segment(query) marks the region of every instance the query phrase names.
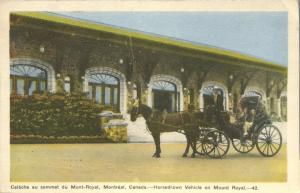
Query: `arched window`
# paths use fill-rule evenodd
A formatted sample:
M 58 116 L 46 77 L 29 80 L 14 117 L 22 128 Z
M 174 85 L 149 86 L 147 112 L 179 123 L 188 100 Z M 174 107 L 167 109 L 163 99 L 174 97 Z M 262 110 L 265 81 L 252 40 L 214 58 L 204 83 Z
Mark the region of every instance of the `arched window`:
M 152 89 L 160 90 L 169 91 L 176 91 L 176 85 L 172 83 L 165 81 L 155 81 L 153 84 Z
M 24 95 L 31 95 L 35 92 L 42 92 L 47 90 L 47 72 L 44 70 L 35 66 L 26 64 L 16 64 L 10 66 L 10 92 L 11 94 Z
M 169 112 L 177 111 L 178 104 L 179 92 L 178 94 L 176 85 L 170 82 L 161 80 L 157 80 L 159 81 L 153 81 L 152 86 L 152 90 L 153 96 L 152 101 L 153 99 L 152 105 L 153 103 L 153 108 L 161 111 L 166 110 Z
M 119 100 L 120 86 L 119 79 L 115 77 L 108 74 L 101 73 L 98 73 L 94 74 L 90 74 L 88 78 L 88 85 L 89 97 L 93 99 L 98 103 L 102 104 L 106 106 L 111 106 L 115 108 L 119 109 Z
M 157 74 L 153 76 L 152 76 L 148 85 L 148 106 L 158 110 L 165 110 L 165 109 L 170 112 L 177 111 L 182 111 L 183 109 L 183 93 L 182 84 L 180 80 L 173 76 L 171 76 L 163 74 Z
M 261 100 L 262 98 L 262 94 L 256 91 L 248 91 L 246 92 L 245 92 L 244 96 L 259 96 Z

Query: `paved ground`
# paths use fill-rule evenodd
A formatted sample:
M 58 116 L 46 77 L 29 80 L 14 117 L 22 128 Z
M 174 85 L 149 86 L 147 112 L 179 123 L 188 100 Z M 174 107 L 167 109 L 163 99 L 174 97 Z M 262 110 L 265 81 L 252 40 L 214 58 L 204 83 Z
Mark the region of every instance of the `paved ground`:
M 286 181 L 286 172 L 287 168 L 286 155 L 286 146 L 284 145 L 278 155 L 272 158 L 264 158 L 255 150 L 245 156 L 235 152 L 232 147 L 229 153 L 224 159 L 216 160 L 204 157 L 190 158 L 182 158 L 181 155 L 184 149 L 185 144 L 162 144 L 163 157 L 159 159 L 151 157 L 154 148 L 153 144 L 51 144 L 41 145 L 11 145 L 11 181 L 19 181 L 88 181 L 102 182 L 106 181 L 117 182 L 218 182 L 255 182 L 263 182 Z

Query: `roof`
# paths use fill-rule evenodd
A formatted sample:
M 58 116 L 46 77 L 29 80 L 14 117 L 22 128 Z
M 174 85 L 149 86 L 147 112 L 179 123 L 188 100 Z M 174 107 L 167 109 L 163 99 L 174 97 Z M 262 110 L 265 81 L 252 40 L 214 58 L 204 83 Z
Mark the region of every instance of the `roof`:
M 86 21 L 75 19 L 57 15 L 50 14 L 46 12 L 13 12 L 12 14 L 14 15 L 32 18 L 40 20 L 73 26 L 74 27 L 90 30 L 100 31 L 117 35 L 131 37 L 131 38 L 143 40 L 177 47 L 185 49 L 190 49 L 196 51 L 203 52 L 211 54 L 220 56 L 224 56 L 241 61 L 246 63 L 249 62 L 254 64 L 259 67 L 264 67 L 276 71 L 286 73 L 287 69 L 285 66 L 254 57 L 244 54 L 219 48 L 196 44 L 189 42 L 172 39 L 173 38 L 162 37 L 126 29 L 118 28 L 103 24 Z

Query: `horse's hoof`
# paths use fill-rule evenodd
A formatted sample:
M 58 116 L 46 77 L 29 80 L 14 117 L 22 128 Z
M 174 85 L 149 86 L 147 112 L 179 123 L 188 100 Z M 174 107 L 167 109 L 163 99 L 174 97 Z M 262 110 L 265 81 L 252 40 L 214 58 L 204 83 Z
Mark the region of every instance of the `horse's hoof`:
M 152 157 L 159 158 L 160 158 L 160 154 L 156 153 L 154 153 Z
M 183 154 L 182 157 L 187 157 L 187 154 Z

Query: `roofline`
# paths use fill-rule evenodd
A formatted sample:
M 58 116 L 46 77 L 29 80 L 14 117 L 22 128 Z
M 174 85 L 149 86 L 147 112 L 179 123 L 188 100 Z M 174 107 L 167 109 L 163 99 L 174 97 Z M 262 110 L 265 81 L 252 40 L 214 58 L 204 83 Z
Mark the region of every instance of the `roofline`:
M 63 24 L 90 30 L 102 31 L 122 36 L 127 36 L 133 38 L 164 44 L 197 51 L 204 52 L 217 55 L 226 56 L 234 59 L 238 59 L 245 62 L 254 62 L 256 66 L 264 67 L 273 69 L 284 73 L 287 72 L 287 67 L 279 64 L 267 61 L 250 56 L 236 52 L 218 48 L 201 45 L 197 45 L 189 42 L 184 41 L 180 41 L 169 38 L 152 35 L 140 32 L 132 31 L 114 27 L 98 23 L 77 19 L 51 14 L 44 12 L 13 12 L 10 14 L 14 15 L 32 18 L 41 20 Z

